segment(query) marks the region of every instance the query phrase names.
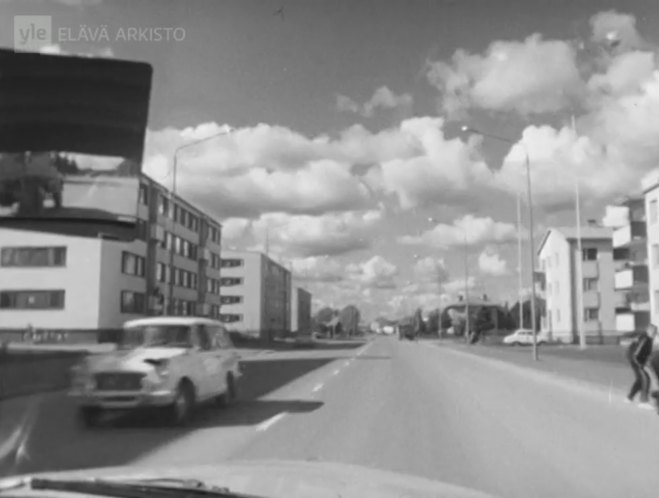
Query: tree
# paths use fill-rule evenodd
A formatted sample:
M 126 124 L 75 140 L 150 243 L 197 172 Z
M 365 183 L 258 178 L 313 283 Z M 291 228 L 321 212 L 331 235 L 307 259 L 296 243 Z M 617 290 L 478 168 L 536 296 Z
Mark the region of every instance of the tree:
M 319 310 L 314 317 L 317 323 L 326 323 L 330 321 L 335 315 L 335 310 L 329 307 L 324 307 Z
M 341 310 L 339 314 L 339 319 L 343 333 L 350 335 L 356 335 L 358 331 L 360 320 L 361 318 L 360 313 L 357 307 L 353 305 L 348 305 Z

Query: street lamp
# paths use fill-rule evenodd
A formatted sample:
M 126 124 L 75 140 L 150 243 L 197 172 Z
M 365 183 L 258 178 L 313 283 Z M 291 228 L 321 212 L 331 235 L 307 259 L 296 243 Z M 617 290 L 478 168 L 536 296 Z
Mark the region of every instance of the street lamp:
M 525 161 L 527 181 L 527 196 L 529 216 L 529 223 L 530 239 L 529 244 L 531 261 L 530 259 L 531 271 L 530 270 L 531 281 L 531 316 L 533 336 L 533 359 L 538 361 L 537 336 L 536 310 L 535 273 L 535 256 L 534 233 L 534 223 L 532 194 L 531 179 L 530 158 L 528 149 L 523 142 L 518 142 L 523 146 L 525 153 Z M 465 125 L 461 128 L 463 132 L 475 134 L 488 138 L 513 145 L 519 143 L 510 139 L 496 135 L 485 133 Z
M 218 137 L 230 134 L 234 130 L 227 126 L 223 131 L 211 135 L 179 146 L 175 149 L 173 158 L 172 175 L 172 187 L 170 191 L 170 204 L 169 209 L 172 211 L 177 193 L 177 182 L 178 160 L 178 155 L 181 151 L 208 141 Z M 171 237 L 169 251 L 169 269 L 168 274 L 169 278 L 168 287 L 168 305 L 165 309 L 163 305 L 163 314 L 167 313 L 174 315 L 173 302 L 174 280 L 174 256 L 175 252 L 174 235 L 176 221 L 172 212 L 171 223 Z

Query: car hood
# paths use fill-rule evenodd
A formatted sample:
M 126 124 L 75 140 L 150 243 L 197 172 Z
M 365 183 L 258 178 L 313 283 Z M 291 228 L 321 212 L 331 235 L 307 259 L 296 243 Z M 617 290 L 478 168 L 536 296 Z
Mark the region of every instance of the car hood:
M 108 353 L 100 354 L 89 357 L 88 363 L 91 370 L 95 372 L 106 371 L 148 371 L 153 367 L 147 363 L 146 360 L 157 360 L 170 359 L 185 354 L 187 350 L 185 348 L 165 347 L 155 347 L 153 348 L 141 348 L 122 350 L 118 350 Z
M 170 478 L 197 479 L 211 485 L 228 488 L 233 492 L 256 495 L 271 498 L 403 498 L 485 498 L 493 496 L 476 491 L 419 477 L 346 464 L 312 461 L 281 461 L 255 460 L 230 462 L 224 464 L 170 468 L 146 468 L 126 467 L 37 474 L 33 476 L 63 479 L 99 478 L 112 479 Z M 12 490 L 12 496 L 43 496 L 44 491 L 34 491 L 24 487 Z M 0 480 L 0 488 L 9 484 L 17 478 Z M 78 498 L 80 494 L 68 494 L 73 498 Z

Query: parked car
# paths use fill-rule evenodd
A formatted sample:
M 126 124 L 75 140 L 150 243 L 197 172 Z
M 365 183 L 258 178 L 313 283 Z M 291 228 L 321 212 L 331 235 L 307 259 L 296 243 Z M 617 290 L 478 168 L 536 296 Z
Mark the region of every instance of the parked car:
M 525 345 L 533 345 L 533 331 L 529 329 L 519 329 L 504 337 L 503 344 L 516 346 Z M 537 332 L 536 341 L 538 345 L 545 344 L 550 342 L 548 333 L 541 331 Z
M 155 408 L 164 411 L 174 425 L 184 425 L 189 421 L 198 405 L 211 400 L 222 406 L 237 398 L 237 384 L 242 372 L 239 355 L 235 349 L 227 331 L 220 322 L 204 318 L 182 317 L 154 317 L 129 321 L 124 326 L 116 351 L 106 354 L 89 356 L 73 369 L 72 383 L 70 395 L 77 400 L 79 417 L 86 427 L 96 426 L 105 412 L 123 412 Z

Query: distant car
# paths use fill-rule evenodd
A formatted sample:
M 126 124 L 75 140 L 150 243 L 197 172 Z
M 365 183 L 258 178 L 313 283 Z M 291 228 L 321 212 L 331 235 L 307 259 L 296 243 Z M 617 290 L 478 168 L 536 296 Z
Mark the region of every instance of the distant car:
M 307 348 L 314 347 L 316 343 L 315 340 L 314 334 L 306 334 L 296 334 L 294 342 L 294 347 L 299 348 Z
M 511 334 L 504 337 L 503 344 L 516 346 L 525 345 L 533 345 L 533 331 L 529 329 L 519 329 Z M 539 331 L 537 333 L 536 340 L 538 345 L 549 343 L 549 337 L 547 333 Z
M 196 406 L 203 402 L 213 400 L 222 406 L 237 397 L 237 383 L 242 374 L 239 356 L 232 343 L 228 332 L 220 322 L 204 318 L 182 317 L 154 317 L 130 321 L 125 324 L 116 350 L 110 353 L 89 356 L 73 369 L 73 380 L 69 394 L 78 401 L 78 412 L 81 420 L 87 427 L 96 426 L 104 412 L 123 412 L 154 408 L 164 411 L 173 425 L 185 425 L 190 419 Z

